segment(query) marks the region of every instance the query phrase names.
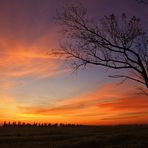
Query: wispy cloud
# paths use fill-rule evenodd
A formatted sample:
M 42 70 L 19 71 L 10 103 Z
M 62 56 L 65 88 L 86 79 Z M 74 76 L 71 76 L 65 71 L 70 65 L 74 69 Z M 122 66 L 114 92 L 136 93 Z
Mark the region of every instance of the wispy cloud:
M 1 37 L 0 40 L 0 47 L 1 51 L 0 52 L 0 56 L 1 60 L 0 61 L 0 65 L 1 69 L 0 74 L 2 77 L 27 77 L 25 76 L 39 77 L 41 78 L 53 76 L 57 74 L 63 72 L 67 71 L 65 70 L 60 69 L 59 64 L 61 62 L 57 62 L 57 58 L 55 56 L 47 54 L 48 52 L 51 48 L 52 47 L 48 44 L 49 47 L 47 48 L 43 47 L 43 44 L 40 44 L 44 41 L 42 37 L 39 43 L 39 40 L 31 44 L 22 41 L 16 38 L 10 39 L 12 38 Z
M 65 118 L 70 120 L 77 119 L 78 123 L 83 117 L 83 122 L 87 123 L 106 124 L 111 124 L 128 123 L 132 122 L 133 123 L 138 123 L 141 121 L 146 122 L 146 116 L 148 116 L 148 104 L 147 99 L 145 96 L 139 95 L 139 96 L 132 94 L 127 91 L 122 91 L 121 87 L 125 87 L 124 85 L 120 87 L 119 91 L 117 93 L 117 88 L 118 86 L 112 83 L 111 83 L 98 88 L 92 92 L 87 92 L 87 93 L 77 97 L 73 98 L 66 99 L 56 102 L 55 101 L 55 106 L 49 107 L 41 107 L 43 108 L 37 107 L 20 107 L 20 109 L 23 113 L 28 114 L 40 115 L 51 116 L 61 116 Z M 141 120 L 138 119 L 140 118 Z
M 5 94 L 1 94 L 0 97 L 1 98 L 0 101 L 0 112 L 1 116 L 0 121 L 1 122 L 5 120 L 17 120 L 19 116 L 19 112 L 20 114 L 18 107 L 19 106 L 17 100 L 16 102 L 15 98 L 13 98 Z

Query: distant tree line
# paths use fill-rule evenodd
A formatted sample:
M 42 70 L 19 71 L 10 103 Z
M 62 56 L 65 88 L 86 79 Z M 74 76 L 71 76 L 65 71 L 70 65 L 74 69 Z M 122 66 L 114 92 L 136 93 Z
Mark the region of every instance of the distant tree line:
M 19 122 L 21 121 L 15 122 L 16 121 L 12 122 L 6 122 L 5 120 L 2 126 L 5 127 L 71 127 L 80 126 L 84 126 L 80 124 L 73 124 L 67 123 L 69 124 L 61 123 L 53 123 L 55 124 L 49 123 L 36 123 L 38 122 L 31 123 Z

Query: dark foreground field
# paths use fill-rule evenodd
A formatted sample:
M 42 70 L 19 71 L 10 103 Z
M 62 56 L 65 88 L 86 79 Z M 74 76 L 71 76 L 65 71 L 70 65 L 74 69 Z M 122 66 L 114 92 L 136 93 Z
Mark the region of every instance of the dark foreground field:
M 120 147 L 129 148 L 148 148 L 148 125 L 139 125 L 137 126 L 134 125 L 130 126 L 113 126 L 107 127 L 103 126 L 93 127 L 86 126 L 78 127 L 0 127 L 0 148 L 100 148 L 98 147 L 109 148 L 113 147 L 116 148 Z

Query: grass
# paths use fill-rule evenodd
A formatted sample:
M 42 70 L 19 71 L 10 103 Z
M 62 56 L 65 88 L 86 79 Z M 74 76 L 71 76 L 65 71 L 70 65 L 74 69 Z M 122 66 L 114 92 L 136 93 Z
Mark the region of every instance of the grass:
M 147 148 L 148 146 L 148 125 L 128 125 L 124 126 L 91 126 L 69 127 L 32 127 L 34 126 L 26 127 L 0 127 L 0 148 L 100 148 Z

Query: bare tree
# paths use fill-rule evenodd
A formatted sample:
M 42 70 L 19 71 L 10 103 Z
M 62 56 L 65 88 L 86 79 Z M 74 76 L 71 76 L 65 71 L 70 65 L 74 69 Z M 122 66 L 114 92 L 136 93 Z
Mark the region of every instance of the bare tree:
M 148 39 L 146 34 L 143 30 L 140 24 L 140 20 L 134 16 L 128 20 L 126 14 L 122 14 L 120 18 L 112 14 L 108 16 L 103 16 L 105 17 L 98 21 L 94 21 L 89 18 L 86 10 L 83 6 L 79 5 L 80 6 L 71 6 L 67 7 L 61 12 L 57 14 L 57 18 L 62 28 L 65 38 L 61 45 L 61 48 L 57 50 L 55 49 L 53 50 L 54 54 L 59 55 L 65 57 L 65 59 L 69 60 L 75 70 L 83 66 L 90 64 L 101 66 L 109 68 L 116 70 L 126 70 L 126 74 L 118 74 L 110 77 L 117 78 L 121 78 L 133 80 L 137 82 L 142 84 L 148 88 Z

